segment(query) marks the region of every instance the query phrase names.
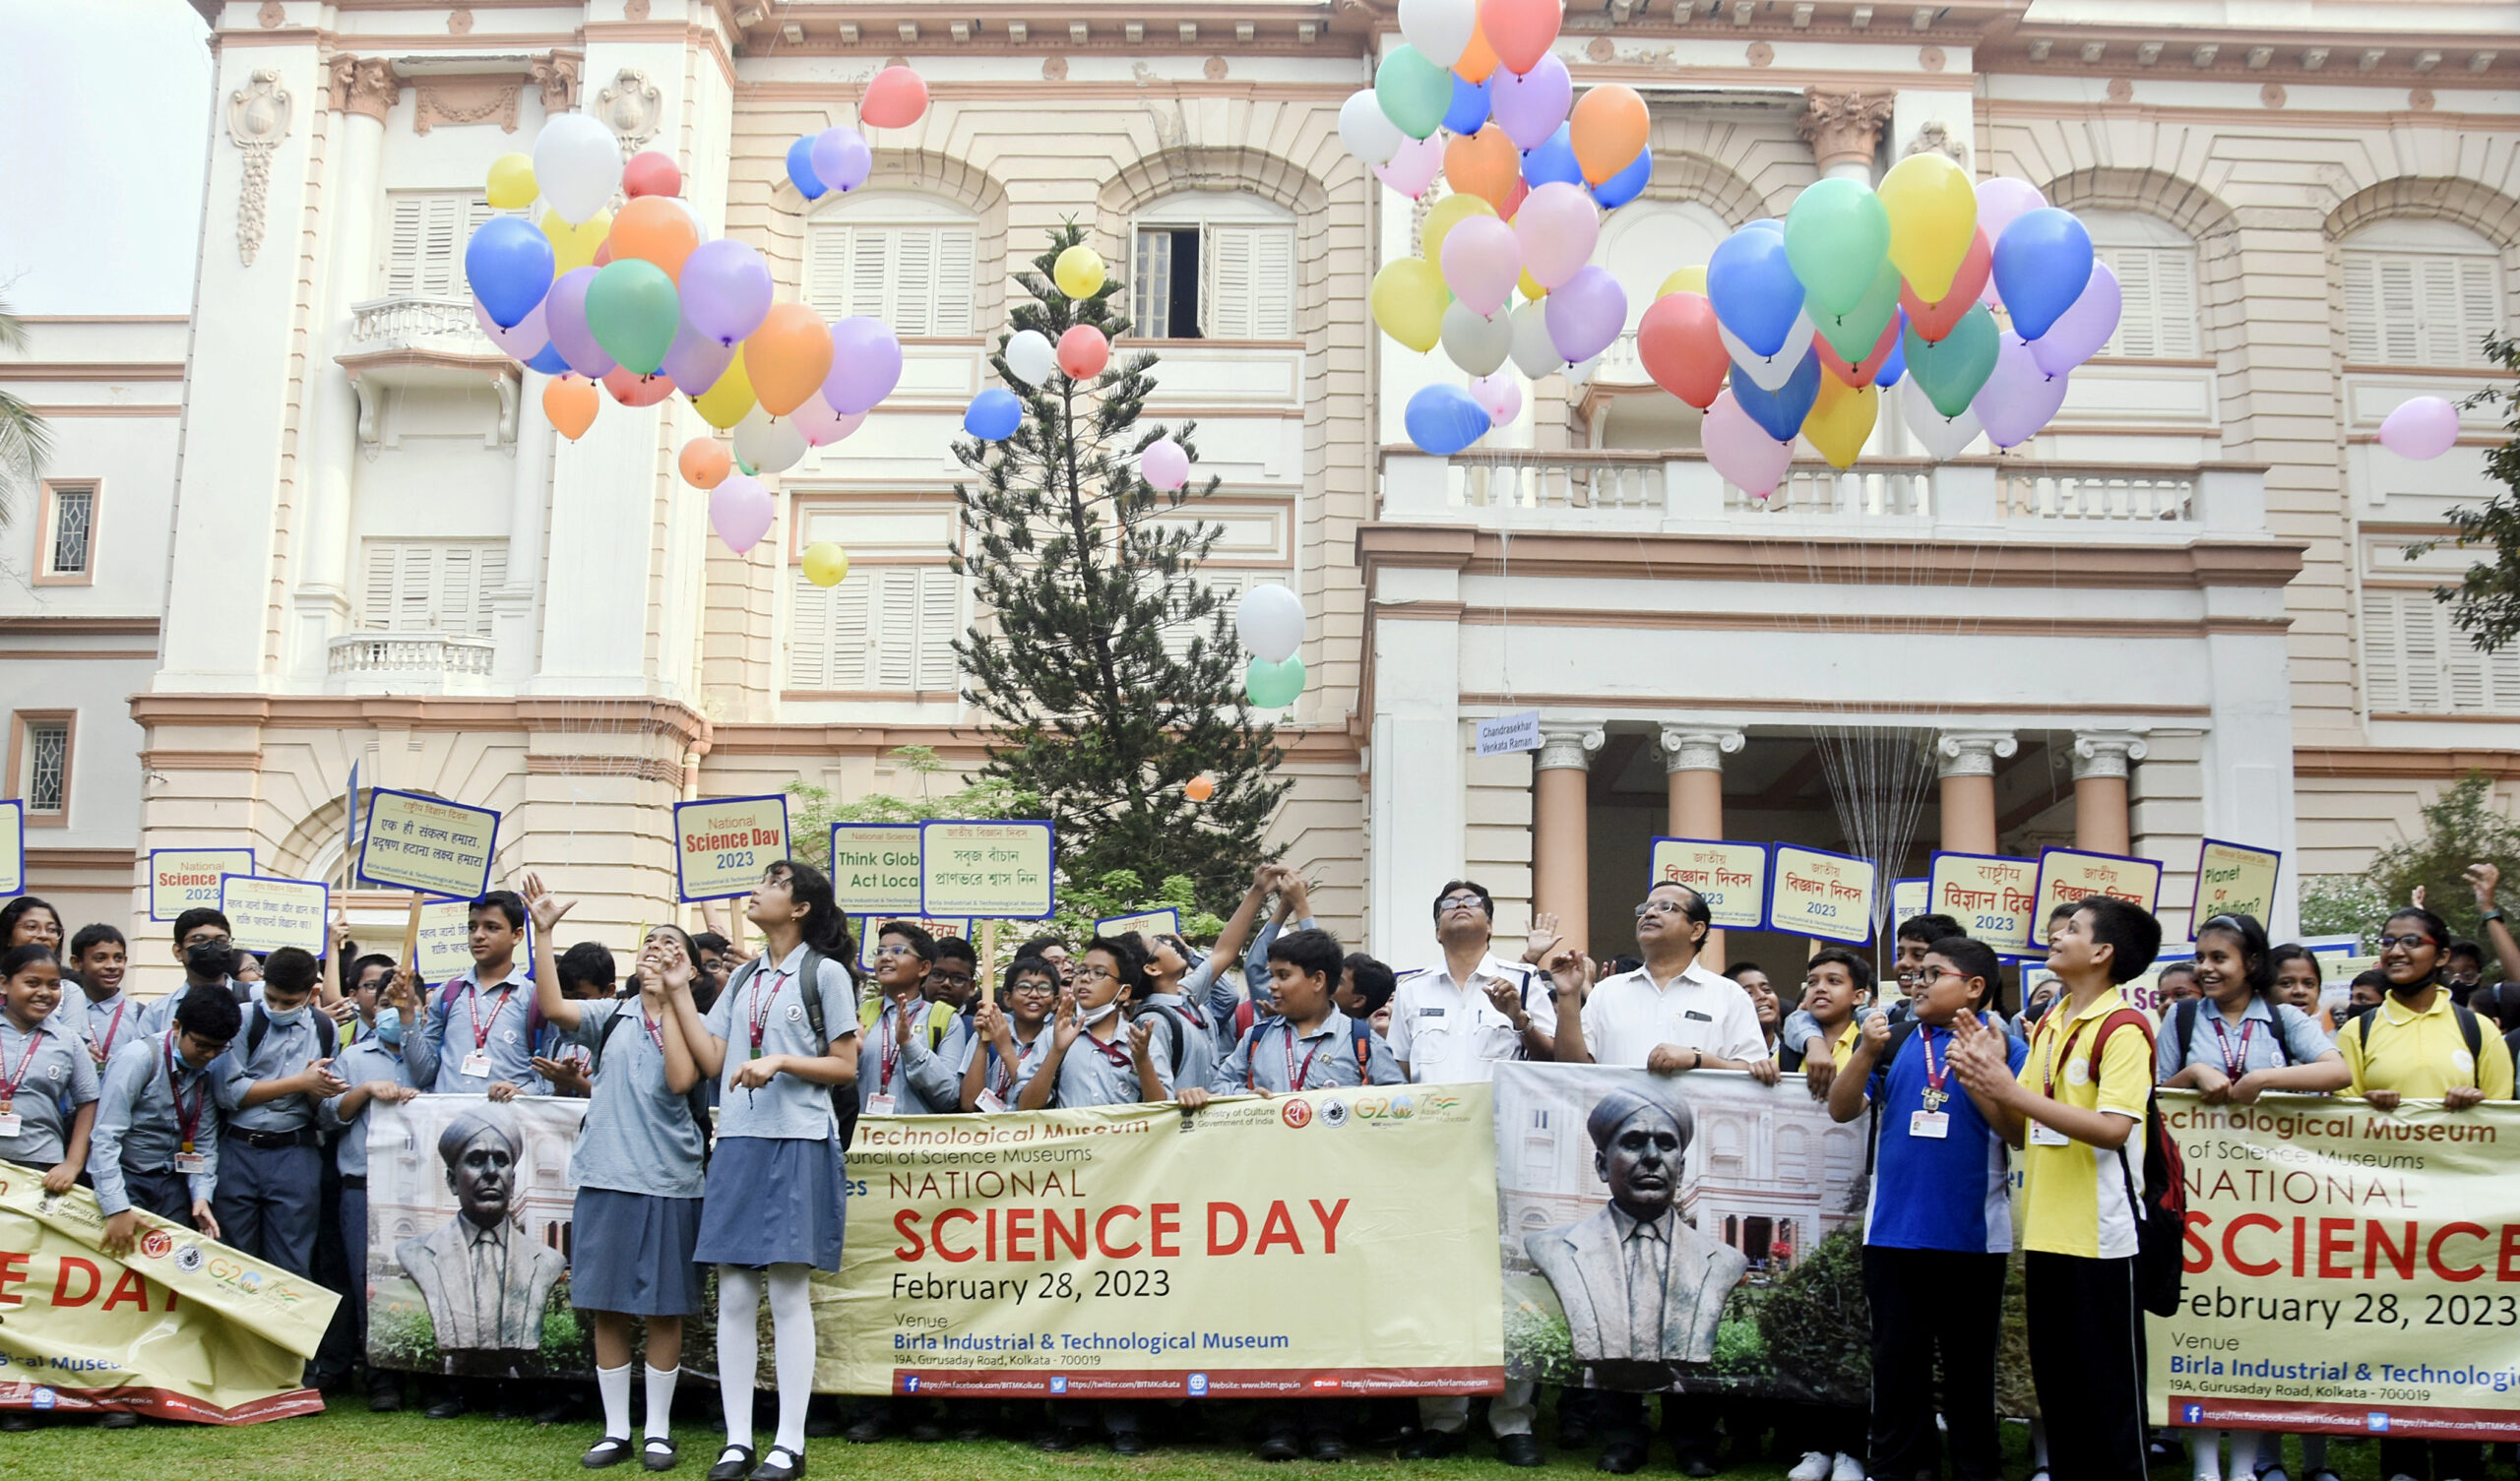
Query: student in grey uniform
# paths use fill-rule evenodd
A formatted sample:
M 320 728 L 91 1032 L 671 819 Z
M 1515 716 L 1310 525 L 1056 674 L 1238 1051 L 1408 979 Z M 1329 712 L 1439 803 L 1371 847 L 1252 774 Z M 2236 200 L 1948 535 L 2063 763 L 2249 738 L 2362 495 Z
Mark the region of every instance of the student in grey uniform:
M 1291 929 L 1317 929 L 1317 923 L 1309 911 L 1308 883 L 1292 868 L 1285 870 L 1278 883 L 1277 902 L 1270 916 L 1253 935 L 1244 956 L 1243 973 L 1252 1011 L 1246 1018 L 1253 1019 L 1275 1013 L 1267 998 L 1269 973 L 1266 949 L 1281 933 Z M 1248 1022 L 1237 1024 L 1225 1038 L 1227 1049 Z
M 90 1148 L 89 1169 L 100 1211 L 108 1216 L 101 1247 L 115 1257 L 129 1253 L 138 1228 L 135 1205 L 178 1224 L 188 1223 L 217 1240 L 221 1234 L 212 1206 L 219 1176 L 220 1114 L 211 1090 L 211 1068 L 240 1031 L 243 1016 L 223 993 L 188 994 L 179 1004 L 169 1032 L 134 1040 L 118 1049 L 102 1080 Z
M 311 1277 L 320 1203 L 321 1166 L 317 1127 L 320 1102 L 348 1088 L 329 1069 L 336 1048 L 334 1023 L 310 1006 L 322 974 L 319 960 L 300 949 L 284 948 L 270 954 L 261 1000 L 245 1012 L 243 1034 L 212 1072 L 213 1092 L 223 1116 L 222 1156 L 214 1207 L 225 1243 L 290 1271 Z
M 703 1020 L 688 992 L 669 997 L 697 1068 L 721 1084 L 718 1138 L 708 1172 L 694 1259 L 720 1266 L 719 1358 L 726 1439 L 710 1481 L 788 1481 L 801 1474 L 816 1346 L 808 1284 L 811 1269 L 837 1270 L 844 1241 L 846 1184 L 835 1096 L 848 1093 L 858 1063 L 858 1021 L 847 925 L 822 872 L 792 859 L 774 863 L 748 901 L 747 918 L 766 938 L 766 951 L 738 968 Z M 765 1282 L 772 1312 L 779 1403 L 775 1443 L 756 1464 L 752 1441 L 758 1314 Z
M 602 1437 L 581 1458 L 589 1470 L 617 1464 L 631 1456 L 631 1385 L 634 1322 L 646 1319 L 645 1432 L 637 1452 L 648 1470 L 671 1469 L 678 1455 L 670 1434 L 671 1403 L 679 1376 L 684 1318 L 701 1310 L 703 1276 L 693 1258 L 700 1225 L 706 1142 L 691 1094 L 701 1078 L 675 998 L 688 1000 L 697 971 L 697 948 L 678 925 L 653 927 L 641 949 L 634 997 L 577 1001 L 561 996 L 558 972 L 537 961 L 537 990 L 543 1015 L 595 1067 L 592 1096 L 570 1167 L 576 1192 L 570 1270 L 572 1304 L 592 1316 L 597 1380 L 604 1414 Z M 572 902 L 557 900 L 530 874 L 524 884 L 541 955 Z
M 857 1020 L 863 1030 L 865 1064 L 855 1085 L 863 1115 L 952 1114 L 960 1102 L 954 1061 L 941 1054 L 955 1015 L 951 1006 L 932 1003 L 926 996 L 926 983 L 938 959 L 938 944 L 924 929 L 911 922 L 894 920 L 877 927 L 874 979 L 878 997 L 859 1004 Z
M 368 1256 L 367 1229 L 368 1123 L 365 1113 L 373 1103 L 404 1103 L 419 1093 L 421 1067 L 412 1051 L 419 1048 L 417 983 L 409 969 L 394 971 L 390 957 L 362 957 L 353 974 L 356 1011 L 352 1042 L 337 1055 L 331 1070 L 346 1088 L 321 1103 L 322 1127 L 335 1134 L 334 1154 L 342 1188 L 339 1222 L 352 1276 L 346 1304 L 352 1309 L 357 1351 L 365 1355 Z M 367 1374 L 368 1408 L 375 1413 L 402 1409 L 401 1378 L 395 1371 L 370 1367 Z
M 1216 1061 L 1237 1037 L 1233 1021 L 1240 1002 L 1224 969 L 1237 961 L 1270 895 L 1292 872 L 1280 865 L 1261 865 L 1239 905 L 1223 927 L 1211 952 L 1202 957 L 1180 936 L 1164 934 L 1140 938 L 1151 987 L 1141 1002 L 1166 1010 L 1159 1032 L 1166 1054 L 1175 1061 L 1174 1080 L 1185 1084 L 1205 1084 Z M 1169 1048 L 1172 1020 L 1177 1016 L 1209 1041 L 1175 1056 Z
M 254 1000 L 254 990 L 231 976 L 236 955 L 230 941 L 230 927 L 222 912 L 209 907 L 192 907 L 179 914 L 172 927 L 174 957 L 185 971 L 184 985 L 148 1005 L 142 1012 L 140 1025 L 143 1033 L 163 1034 L 172 1022 L 180 1000 L 195 988 L 220 990 L 240 1008 Z
M 422 1031 L 436 1063 L 436 1078 L 426 1087 L 435 1093 L 480 1093 L 497 1103 L 520 1094 L 547 1094 L 547 1085 L 531 1064 L 540 1018 L 529 979 L 515 956 L 522 944 L 527 911 L 522 898 L 511 891 L 492 891 L 472 902 L 467 933 L 473 964 L 442 986 L 431 1003 Z
M 42 1171 L 45 1190 L 56 1195 L 69 1192 L 85 1169 L 99 1091 L 96 1066 L 84 1041 L 70 1028 L 70 1015 L 58 1026 L 48 1021 L 63 999 L 59 961 L 50 948 L 29 943 L 0 954 L 0 1159 Z
M 981 1003 L 975 1013 L 975 1032 L 966 1049 L 961 1105 L 965 1112 L 998 1112 L 1013 1108 L 1019 1086 L 1035 1060 L 1049 1047 L 1045 1030 L 1061 990 L 1057 966 L 1040 956 L 1019 956 L 1007 969 L 996 1003 Z
M 72 940 L 67 968 L 76 974 L 85 1001 L 75 1007 L 75 1018 L 64 1025 L 88 1044 L 94 1067 L 100 1071 L 124 1037 L 141 1035 L 142 1008 L 121 991 L 128 968 L 127 943 L 121 932 L 109 925 L 93 924 L 82 927 Z

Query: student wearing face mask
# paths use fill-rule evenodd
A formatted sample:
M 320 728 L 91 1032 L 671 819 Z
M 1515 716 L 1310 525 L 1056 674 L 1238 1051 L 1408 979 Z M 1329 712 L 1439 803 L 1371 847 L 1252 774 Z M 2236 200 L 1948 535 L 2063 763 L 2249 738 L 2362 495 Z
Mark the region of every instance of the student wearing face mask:
M 368 1109 L 373 1103 L 401 1103 L 417 1094 L 421 1078 L 405 1049 L 419 1045 L 417 988 L 410 971 L 394 972 L 391 958 L 376 956 L 360 958 L 352 974 L 358 1016 L 352 1042 L 338 1055 L 331 1070 L 346 1088 L 321 1102 L 322 1127 L 338 1135 L 333 1148 L 342 1188 L 339 1221 L 353 1277 L 345 1303 L 352 1309 L 357 1350 L 364 1354 L 366 1323 Z M 370 1368 L 367 1372 L 368 1408 L 374 1413 L 401 1410 L 403 1402 L 401 1379 L 395 1371 Z
M 227 919 L 220 910 L 199 906 L 180 913 L 173 925 L 173 955 L 186 973 L 183 986 L 149 1004 L 141 1016 L 140 1031 L 150 1034 L 163 1033 L 173 1020 L 179 1001 L 193 989 L 218 989 L 241 1010 L 253 999 L 252 989 L 233 980 L 234 954 Z
M 321 1101 L 348 1088 L 329 1068 L 337 1050 L 335 1025 L 310 1006 L 322 972 L 318 959 L 301 950 L 286 948 L 272 953 L 261 999 L 245 1015 L 243 1034 L 212 1071 L 213 1092 L 225 1121 L 215 1210 L 227 1244 L 300 1275 L 311 1275 L 321 1183 L 317 1126 Z

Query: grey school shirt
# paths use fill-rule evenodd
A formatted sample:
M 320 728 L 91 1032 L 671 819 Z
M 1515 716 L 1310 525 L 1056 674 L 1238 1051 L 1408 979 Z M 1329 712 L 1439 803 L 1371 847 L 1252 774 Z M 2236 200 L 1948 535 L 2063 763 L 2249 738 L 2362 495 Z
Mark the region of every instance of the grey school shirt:
M 1173 1082 L 1184 1085 L 1206 1085 L 1213 1077 L 1222 1050 L 1215 1031 L 1216 1019 L 1181 994 L 1153 994 L 1145 1001 L 1151 1006 L 1166 1007 L 1181 1015 L 1188 1026 L 1177 1072 L 1173 1071 L 1173 1020 L 1161 1014 L 1149 1013 L 1144 1017 L 1155 1024 L 1149 1053 Z
M 2251 994 L 2238 1028 L 2234 1029 L 2218 1007 L 2208 1000 L 2197 1000 L 2187 1043 L 2177 1042 L 2176 1025 L 2185 1015 L 2185 1003 L 2175 1004 L 2164 1015 L 2157 1038 L 2157 1079 L 2167 1080 L 2191 1064 L 2202 1063 L 2228 1074 L 2236 1061 L 2240 1073 L 2313 1063 L 2336 1047 L 2311 1019 L 2289 1004 L 2271 1006 L 2263 994 Z
M 415 1073 L 424 1054 L 433 1072 L 426 1087 L 437 1093 L 485 1093 L 493 1082 L 505 1080 L 526 1094 L 549 1094 L 549 1087 L 533 1069 L 534 987 L 521 966 L 513 965 L 501 982 L 479 985 L 475 968 L 449 980 L 436 995 L 420 1027 L 414 1060 Z M 465 1075 L 463 1065 L 477 1047 L 487 1058 L 488 1075 Z
M 815 1042 L 797 979 L 807 950 L 801 945 L 775 966 L 754 958 L 740 979 L 722 992 L 704 1019 L 707 1030 L 725 1042 L 720 1086 L 719 1137 L 827 1140 L 839 1133 L 830 1087 L 783 1074 L 758 1090 L 737 1088 L 733 1078 L 752 1054 L 752 1028 L 757 1021 L 763 1032 L 761 1055 L 824 1055 L 829 1044 Z M 826 1039 L 837 1040 L 858 1033 L 854 984 L 843 964 L 825 957 L 818 976 Z
M 958 1114 L 960 1082 L 954 1067 L 963 1060 L 960 1039 L 969 1032 L 966 1016 L 955 1015 L 933 1048 L 928 1041 L 933 1004 L 914 998 L 911 1041 L 905 1050 L 897 1038 L 901 1004 L 887 1000 L 861 1044 L 856 1085 L 861 1110 L 869 1110 L 876 1096 L 889 1094 L 894 1101 L 889 1115 Z
M 1095 1038 L 1091 1030 L 1080 1031 L 1058 1063 L 1049 1107 L 1060 1109 L 1077 1109 L 1101 1105 L 1137 1103 L 1142 1099 L 1125 1018 L 1119 1020 L 1119 1027 L 1108 1044 Z M 1020 1072 L 1027 1085 L 1047 1060 L 1053 1030 L 1045 1025 L 1043 1035 Z M 1160 1045 L 1151 1045 L 1150 1054 L 1167 1093 L 1171 1087 L 1168 1059 L 1156 1052 Z
M 111 1054 L 126 1041 L 143 1036 L 148 1030 L 144 1025 L 146 1006 L 119 991 L 102 1001 L 82 999 L 75 1004 L 66 998 L 52 1018 L 66 1026 L 77 1023 L 80 1036 L 93 1048 L 93 1059 L 97 1065 L 110 1060 Z
M 257 1081 L 294 1077 L 323 1052 L 321 1037 L 313 1017 L 318 1010 L 310 1001 L 292 1023 L 268 1022 L 261 1044 L 247 1057 L 249 1038 L 257 1013 L 269 1014 L 259 1007 L 247 1009 L 235 1041 L 210 1068 L 215 1093 L 228 1129 L 240 1132 L 274 1133 L 297 1131 L 317 1125 L 320 1107 L 315 1095 L 292 1093 L 246 1107 L 242 1099 Z
M 187 1179 L 194 1200 L 206 1202 L 214 1197 L 218 1179 L 220 1113 L 211 1088 L 211 1069 L 194 1070 L 177 1052 L 169 1075 L 166 1034 L 134 1039 L 119 1048 L 104 1072 L 88 1165 L 100 1211 L 110 1216 L 130 1207 L 123 1168 L 152 1173 L 171 1170 L 181 1137 L 175 1097 L 180 1092 L 186 1110 L 198 1108 L 193 1150 L 204 1159 L 202 1169 Z
M 581 1002 L 579 1025 L 566 1040 L 600 1056 L 590 1102 L 571 1162 L 571 1176 L 578 1186 L 662 1198 L 697 1199 L 704 1193 L 703 1141 L 687 1097 L 669 1088 L 662 1043 L 663 1024 L 659 1018 L 652 1033 L 641 1000 L 635 998 Z
M 338 1054 L 332 1072 L 353 1090 L 364 1084 L 382 1080 L 416 1088 L 417 1083 L 404 1054 L 385 1044 L 371 1031 Z M 330 1097 L 321 1103 L 321 1126 L 341 1134 L 336 1144 L 337 1167 L 342 1176 L 364 1178 L 368 1171 L 368 1114 L 374 1100 L 363 1102 L 359 1111 L 346 1120 L 340 1111 L 345 1096 Z
M 1383 1037 L 1369 1030 L 1363 1035 L 1368 1049 L 1364 1065 L 1358 1065 L 1354 1020 L 1335 1007 L 1313 1031 L 1302 1034 L 1285 1018 L 1273 1018 L 1257 1022 L 1214 1073 L 1210 1087 L 1217 1094 L 1278 1093 L 1362 1084 L 1400 1084 L 1408 1082 Z
M 981 1087 L 996 1094 L 1005 1110 L 1013 1110 L 1022 1084 L 1030 1079 L 1051 1042 L 1049 1027 L 1045 1020 L 1029 1043 L 1018 1039 L 1016 1059 L 1011 1063 L 996 1051 L 996 1047 L 974 1032 L 964 1041 L 958 1059 L 957 1080 L 966 1074 L 975 1057 L 986 1061 Z
M 0 1138 L 0 1159 L 47 1169 L 64 1159 L 68 1122 L 79 1107 L 97 1101 L 101 1090 L 95 1065 L 83 1040 L 54 1027 L 49 1018 L 28 1033 L 0 1018 L 0 1086 L 17 1081 L 7 1109 L 21 1118 L 18 1136 Z

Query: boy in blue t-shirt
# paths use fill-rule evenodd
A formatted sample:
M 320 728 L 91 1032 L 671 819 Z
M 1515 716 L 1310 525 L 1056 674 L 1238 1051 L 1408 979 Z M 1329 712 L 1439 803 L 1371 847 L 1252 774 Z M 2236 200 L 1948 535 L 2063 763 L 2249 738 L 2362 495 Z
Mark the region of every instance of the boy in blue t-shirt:
M 1961 935 L 1933 941 L 1910 989 L 1913 1021 L 1895 1031 L 1883 1016 L 1872 1017 L 1828 1093 L 1831 1116 L 1843 1124 L 1873 1107 L 1877 1117 L 1875 1165 L 1863 1235 L 1863 1275 L 1871 1315 L 1872 1403 L 1868 1475 L 1902 1478 L 1940 1473 L 1933 1381 L 1939 1363 L 1955 1481 L 2001 1481 L 1994 1386 L 2006 1262 L 2012 1243 L 2006 1142 L 1991 1127 L 1984 1107 L 1950 1069 L 1953 1023 L 1963 1014 L 1978 1015 L 1999 982 L 2000 964 L 1989 947 Z M 2006 1041 L 2016 1073 L 2027 1053 L 2020 1041 Z

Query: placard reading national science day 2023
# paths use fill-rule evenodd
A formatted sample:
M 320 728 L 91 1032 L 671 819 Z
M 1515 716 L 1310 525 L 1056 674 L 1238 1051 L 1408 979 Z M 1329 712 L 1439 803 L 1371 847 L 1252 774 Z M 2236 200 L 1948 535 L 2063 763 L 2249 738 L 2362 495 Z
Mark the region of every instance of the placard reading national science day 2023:
M 750 894 L 761 882 L 769 866 L 788 857 L 788 829 L 785 796 L 770 795 L 678 803 L 674 809 L 678 895 L 682 901 L 727 898 Z
M 219 908 L 222 875 L 253 875 L 255 856 L 252 848 L 200 847 L 151 849 L 149 868 L 149 900 L 151 920 L 171 922 L 189 908 Z

